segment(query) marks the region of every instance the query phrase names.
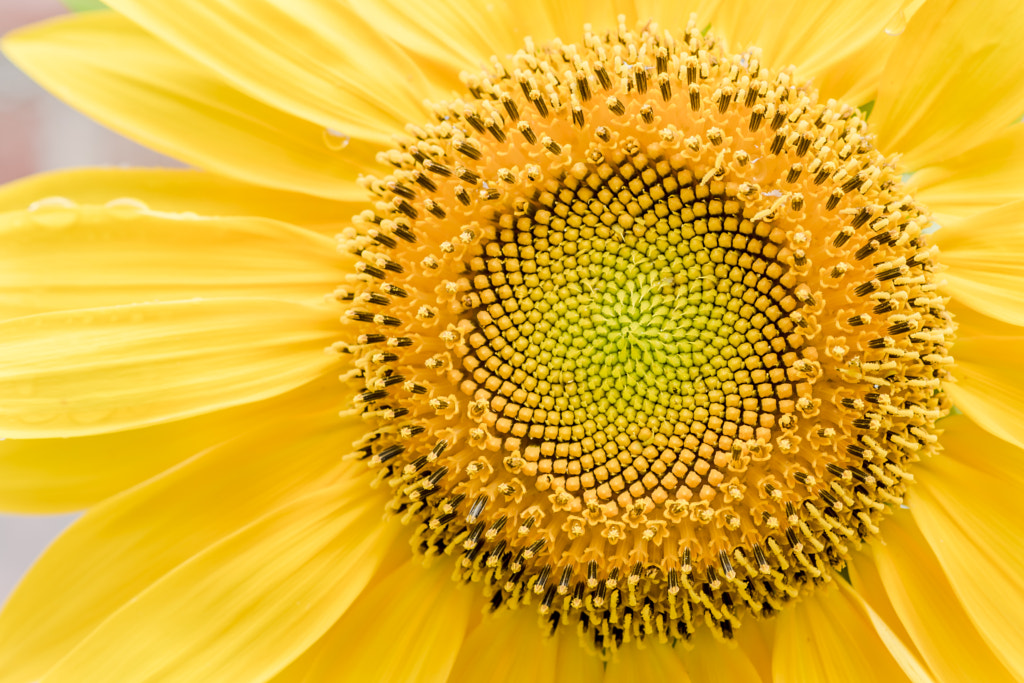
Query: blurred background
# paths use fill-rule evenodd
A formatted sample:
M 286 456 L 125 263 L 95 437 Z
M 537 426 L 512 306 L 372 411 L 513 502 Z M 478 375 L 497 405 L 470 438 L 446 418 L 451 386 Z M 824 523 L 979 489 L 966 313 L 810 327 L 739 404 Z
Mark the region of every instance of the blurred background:
M 68 167 L 101 165 L 163 166 L 176 165 L 169 160 L 103 128 L 44 92 L 5 58 L 0 55 L 0 184 L 34 173 Z M 27 517 L 0 515 L 0 604 L 4 600 L 20 577 L 51 540 L 73 519 L 73 515 L 45 517 Z M 0 0 L 0 35 L 18 27 L 68 12 L 67 7 L 58 0 Z

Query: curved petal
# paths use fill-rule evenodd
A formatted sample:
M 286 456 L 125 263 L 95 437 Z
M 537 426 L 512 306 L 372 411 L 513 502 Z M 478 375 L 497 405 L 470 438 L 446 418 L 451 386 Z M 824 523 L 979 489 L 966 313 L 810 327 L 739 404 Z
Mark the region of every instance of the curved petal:
M 97 503 L 155 475 L 207 448 L 251 431 L 254 424 L 261 424 L 299 405 L 303 414 L 313 415 L 326 409 L 335 411 L 345 396 L 335 377 L 329 377 L 273 398 L 225 410 L 154 426 L 86 437 L 45 439 L 0 439 L 0 510 L 23 513 L 51 513 L 78 510 Z
M 781 610 L 777 622 L 773 667 L 775 683 L 818 683 L 823 680 L 832 683 L 863 683 L 871 681 L 931 683 L 932 679 L 921 665 L 877 615 L 839 578 L 833 587 L 820 587 L 810 596 Z
M 128 602 L 104 622 L 42 678 L 47 683 L 115 680 L 124 683 L 158 680 L 226 680 L 263 681 L 273 676 L 313 644 L 361 593 L 393 539 L 375 497 L 352 495 L 352 482 L 344 482 L 310 494 L 267 515 L 188 560 Z
M 973 626 L 946 578 L 941 565 L 929 548 L 909 513 L 901 511 L 885 522 L 882 542 L 873 544 L 872 553 L 877 570 L 890 602 L 924 660 L 939 680 L 948 681 L 980 680 L 989 683 L 1011 683 L 1016 680 L 995 656 L 988 644 Z
M 756 45 L 763 50 L 764 63 L 775 68 L 794 65 L 800 78 L 814 78 L 827 74 L 833 66 L 883 34 L 884 28 L 901 9 L 904 0 L 877 0 L 867 12 L 863 2 L 856 0 L 842 0 L 824 3 L 815 0 L 739 0 L 720 3 L 712 21 L 713 30 L 727 38 L 734 50 Z
M 413 59 L 403 53 L 389 37 L 388 26 L 365 22 L 347 3 L 310 0 L 180 0 L 172 4 L 150 0 L 113 0 L 107 4 L 163 40 L 221 75 L 227 82 L 268 104 L 314 123 L 387 145 L 392 133 L 401 132 L 407 123 L 424 123 L 430 116 L 421 101 L 439 94 Z
M 377 169 L 374 156 L 385 139 L 365 140 L 355 131 L 346 131 L 349 137 L 333 140 L 321 126 L 290 115 L 235 90 L 207 69 L 150 36 L 127 20 L 111 12 L 92 12 L 61 18 L 14 32 L 4 39 L 4 50 L 11 59 L 50 91 L 106 125 L 146 145 L 188 163 L 258 185 L 335 199 L 351 198 L 351 183 L 361 172 Z
M 692 679 L 683 664 L 679 653 L 669 645 L 655 642 L 648 642 L 643 644 L 631 643 L 625 644 L 617 650 L 607 665 L 603 683 L 646 683 L 650 681 L 672 681 L 676 683 L 691 683 Z
M 706 628 L 698 628 L 693 638 L 692 649 L 685 650 L 677 649 L 684 666 L 693 681 L 700 683 L 768 683 L 769 679 L 763 678 L 741 643 L 736 641 L 724 643 L 714 638 Z M 749 624 L 743 624 L 740 629 L 746 629 Z
M 451 577 L 451 568 L 443 561 L 430 568 L 423 567 L 422 557 L 407 561 L 395 571 L 373 582 L 341 618 L 307 654 L 295 663 L 295 671 L 303 674 L 293 680 L 342 682 L 387 681 L 445 682 L 463 642 L 470 619 L 474 612 L 474 588 L 457 584 Z
M 1024 5 L 1014 0 L 995 0 L 981 4 L 971 0 L 933 0 L 924 4 L 911 18 L 883 73 L 871 120 L 881 149 L 888 153 L 902 153 L 904 166 L 913 169 L 939 162 L 961 150 L 977 145 L 1011 124 L 1024 110 L 1024 55 L 1019 37 L 1024 31 Z
M 955 299 L 987 315 L 1019 325 L 1024 325 L 1024 201 L 1015 201 L 945 225 L 932 236 L 941 251 L 940 262 L 949 268 L 943 274 Z
M 232 435 L 216 431 L 206 434 L 211 447 L 152 480 L 102 503 L 73 524 L 43 555 L 24 578 L 0 614 L 0 682 L 9 683 L 37 679 L 122 605 L 190 558 L 275 509 L 343 476 L 356 479 L 354 489 L 361 497 L 368 478 L 351 477 L 349 464 L 340 462 L 339 455 L 350 449 L 352 441 L 362 435 L 362 425 L 338 423 L 338 389 L 329 390 L 326 383 L 290 396 L 290 406 L 269 401 L 262 411 L 236 414 L 237 422 L 248 421 Z M 120 459 L 129 459 L 130 451 L 120 451 Z M 382 508 L 385 500 L 377 494 L 377 505 Z
M 114 202 L 105 206 L 81 206 L 62 199 L 39 202 L 29 210 L 0 214 L 0 238 L 5 246 L 0 255 L 0 319 L 79 308 L 93 308 L 135 303 L 223 297 L 255 297 L 316 304 L 335 289 L 354 260 L 339 252 L 333 239 L 283 223 L 261 218 L 202 218 L 142 210 L 133 200 Z
M 976 469 L 991 475 L 1011 481 L 1016 485 L 1024 486 L 1024 450 L 1011 445 L 984 429 L 966 415 L 952 415 L 938 422 L 942 430 L 940 440 L 943 455 L 965 463 Z
M 954 458 L 939 455 L 921 463 L 915 471 L 916 484 L 910 492 L 908 503 L 914 520 L 945 573 L 951 587 L 974 624 L 991 646 L 996 655 L 1019 678 L 1024 678 L 1024 634 L 1019 627 L 1024 610 L 1024 541 L 1019 524 L 1024 517 L 1024 490 L 1010 477 L 993 475 L 970 466 L 969 461 L 984 459 L 984 454 L 972 449 L 972 453 L 956 453 Z M 1004 461 L 1021 458 L 1019 451 L 1015 454 L 1001 456 Z M 1011 450 L 1013 446 L 1003 445 L 1002 450 Z
M 469 635 L 461 648 L 448 680 L 454 683 L 465 681 L 487 681 L 491 683 L 514 683 L 520 681 L 543 683 L 587 683 L 600 680 L 602 665 L 601 660 L 582 651 L 575 633 L 563 628 L 548 638 L 534 608 L 527 606 L 513 611 L 502 611 L 485 617 Z
M 421 63 L 427 65 L 441 77 L 446 76 L 451 80 L 446 85 L 457 90 L 464 90 L 456 76 L 463 70 L 478 69 L 486 64 L 491 56 L 502 58 L 519 50 L 526 35 L 543 42 L 555 36 L 554 30 L 547 21 L 542 0 L 528 0 L 523 3 L 514 3 L 507 0 L 489 3 L 468 3 L 461 0 L 435 0 L 415 5 L 397 0 L 382 0 L 377 2 L 352 2 L 352 9 L 369 25 L 386 28 L 387 35 Z
M 255 186 L 210 173 L 194 170 L 147 168 L 110 168 L 104 167 L 63 170 L 37 174 L 0 186 L 0 212 L 25 209 L 35 202 L 49 197 L 60 196 L 80 204 L 100 205 L 119 198 L 131 198 L 141 201 L 154 211 L 173 213 L 189 212 L 210 217 L 258 216 L 289 223 L 328 235 L 334 235 L 350 224 L 350 218 L 370 206 L 368 191 L 356 183 L 336 179 L 338 194 L 343 197 L 338 201 Z
M 1024 124 L 1017 123 L 985 142 L 937 164 L 925 168 L 914 174 L 909 181 L 916 199 L 926 204 L 936 219 L 946 225 L 951 219 L 968 216 L 1024 197 Z
M 0 322 L 0 392 L 5 398 L 0 411 L 0 434 L 9 438 L 36 438 L 98 434 L 197 415 L 278 395 L 322 375 L 338 360 L 325 350 L 337 335 L 337 322 L 330 310 L 279 301 L 255 299 L 220 299 L 136 305 L 41 314 Z
M 951 368 L 954 380 L 943 383 L 943 388 L 952 400 L 955 406 L 986 430 L 1018 446 L 1024 447 L 1024 362 L 1019 351 L 1024 345 L 1024 331 L 1019 327 L 996 320 L 956 304 L 950 308 L 958 325 L 957 336 L 953 351 L 956 362 Z
M 898 43 L 898 37 L 909 19 L 926 0 L 904 0 L 899 9 L 890 17 L 889 22 L 870 39 L 824 69 L 815 77 L 814 84 L 818 87 L 821 99 L 833 98 L 840 102 L 861 106 L 875 100 L 880 79 L 885 66 Z

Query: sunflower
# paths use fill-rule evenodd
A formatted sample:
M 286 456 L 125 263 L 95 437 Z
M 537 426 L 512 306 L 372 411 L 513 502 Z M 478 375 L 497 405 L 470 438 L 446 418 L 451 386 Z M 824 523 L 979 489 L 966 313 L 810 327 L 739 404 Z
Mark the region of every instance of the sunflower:
M 86 169 L 44 174 L 0 188 L 0 505 L 19 514 L 87 510 L 36 563 L 0 613 L 0 683 L 79 681 L 950 681 L 1024 680 L 1024 473 L 1024 366 L 1020 353 L 1024 320 L 1024 128 L 1024 4 L 959 0 L 606 2 L 343 2 L 339 0 L 108 0 L 111 8 L 36 25 L 6 37 L 5 52 L 42 85 L 101 122 L 200 170 Z

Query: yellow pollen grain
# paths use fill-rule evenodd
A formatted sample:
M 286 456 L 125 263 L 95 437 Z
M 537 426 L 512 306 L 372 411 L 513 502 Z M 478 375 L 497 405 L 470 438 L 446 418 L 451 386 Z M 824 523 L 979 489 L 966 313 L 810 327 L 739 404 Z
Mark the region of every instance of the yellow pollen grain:
M 395 168 L 388 177 L 366 181 L 376 199 L 341 245 L 361 259 L 343 292 L 351 350 L 365 386 L 355 403 L 374 427 L 358 451 L 394 492 L 390 510 L 414 525 L 413 544 L 422 554 L 451 556 L 457 579 L 479 583 L 493 605 L 532 604 L 551 625 L 573 624 L 599 652 L 635 638 L 687 638 L 704 625 L 728 638 L 746 616 L 769 616 L 843 567 L 849 550 L 876 532 L 879 519 L 903 500 L 910 464 L 934 446 L 934 422 L 947 408 L 938 385 L 945 376 L 953 325 L 934 281 L 935 255 L 926 242 L 927 213 L 902 189 L 897 166 L 873 148 L 867 124 L 858 109 L 818 99 L 815 90 L 761 64 L 757 49 L 734 55 L 692 24 L 677 36 L 648 25 L 586 35 L 579 45 L 528 46 L 488 72 L 467 76 L 464 99 L 434 105 L 434 122 L 408 129 L 408 138 L 380 159 Z

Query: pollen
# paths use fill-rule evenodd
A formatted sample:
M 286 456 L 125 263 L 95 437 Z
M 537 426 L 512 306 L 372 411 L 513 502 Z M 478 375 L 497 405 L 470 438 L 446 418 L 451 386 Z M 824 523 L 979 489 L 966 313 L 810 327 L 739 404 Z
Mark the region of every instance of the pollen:
M 571 627 L 600 653 L 636 639 L 689 639 L 699 627 L 728 639 L 745 619 L 769 617 L 835 575 L 849 555 L 904 498 L 912 463 L 935 446 L 935 421 L 948 410 L 942 391 L 954 327 L 938 289 L 936 251 L 926 243 L 927 211 L 902 189 L 897 163 L 876 150 L 862 111 L 819 96 L 787 69 L 769 70 L 755 48 L 736 55 L 692 24 L 675 35 L 649 24 L 586 35 L 580 44 L 532 44 L 481 73 L 465 74 L 466 96 L 433 105 L 434 120 L 416 127 L 380 160 L 394 168 L 389 176 L 364 181 L 375 199 L 340 242 L 360 263 L 335 295 L 346 304 L 344 345 L 363 387 L 349 412 L 362 415 L 368 430 L 350 457 L 364 459 L 393 494 L 389 510 L 410 525 L 415 549 L 450 563 L 457 580 L 478 584 L 494 608 L 532 606 L 548 628 Z

